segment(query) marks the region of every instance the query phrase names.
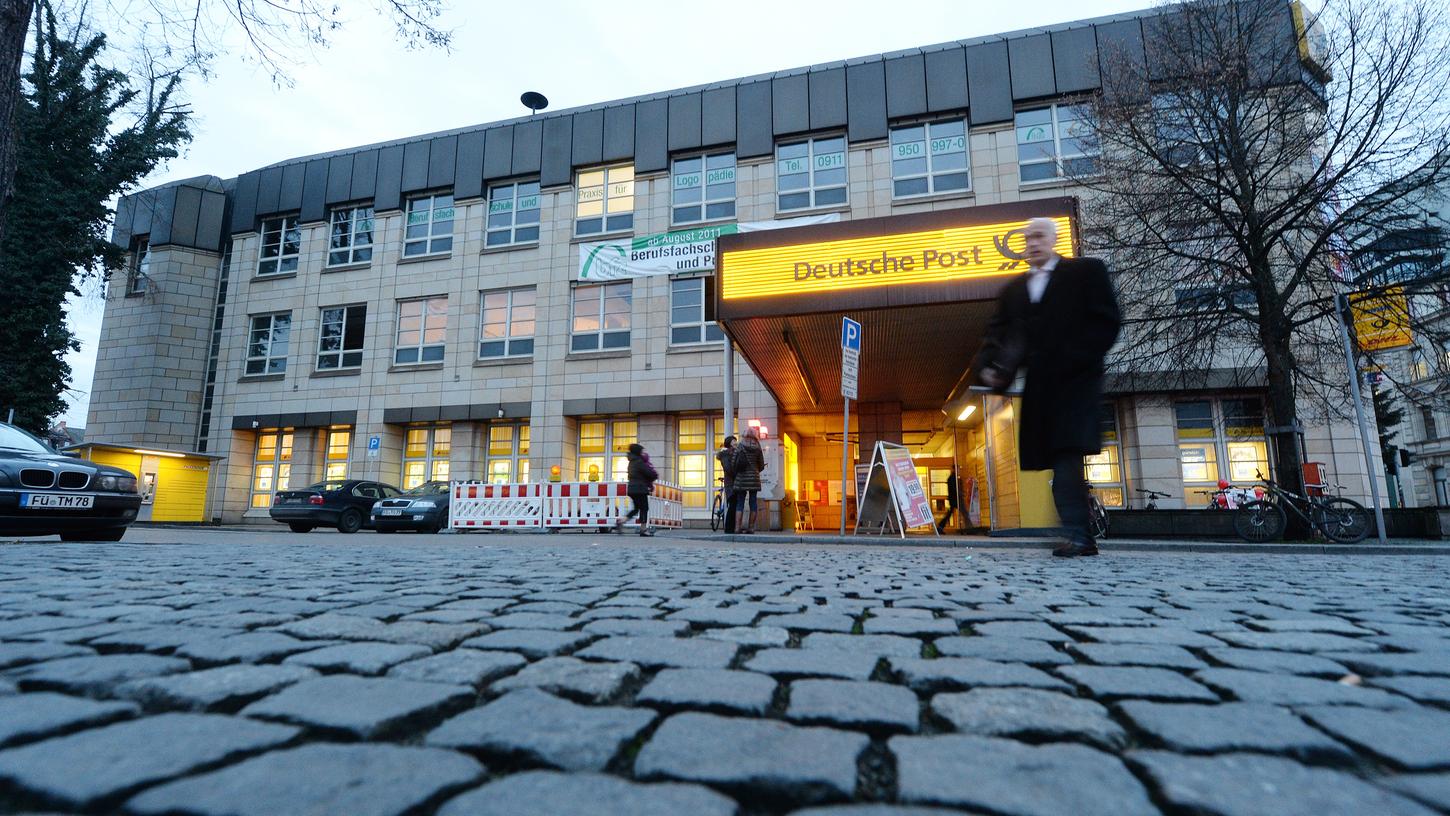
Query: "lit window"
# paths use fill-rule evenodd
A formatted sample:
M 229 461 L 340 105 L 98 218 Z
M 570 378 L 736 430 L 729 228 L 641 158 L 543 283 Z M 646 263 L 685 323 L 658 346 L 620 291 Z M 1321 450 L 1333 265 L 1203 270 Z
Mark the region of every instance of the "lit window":
M 290 336 L 290 313 L 251 316 L 245 371 L 246 375 L 280 374 L 285 373 Z
M 777 165 L 778 211 L 798 210 L 846 204 L 847 198 L 846 139 L 841 136 L 806 140 L 779 145 L 777 149 Z
M 402 365 L 443 361 L 447 323 L 447 296 L 415 300 L 403 301 L 399 303 L 397 339 L 395 349 L 395 364 Z
M 334 370 L 360 367 L 362 363 L 366 316 L 366 304 L 348 306 L 328 307 L 321 309 L 320 329 L 317 364 L 317 370 Z
M 576 215 L 575 234 L 581 236 L 629 230 L 633 230 L 634 192 L 634 170 L 632 166 L 624 165 L 582 172 L 578 174 L 576 186 Z
M 967 133 L 965 119 L 893 128 L 890 135 L 892 153 L 893 196 L 899 198 L 969 190 L 970 186 L 968 162 Z
M 1091 175 L 1096 172 L 1100 149 L 1097 138 L 1086 118 L 1088 111 L 1086 105 L 1056 105 L 1049 107 L 1017 112 L 1015 119 L 1021 182 L 1033 182 Z
M 705 508 L 721 473 L 714 453 L 723 445 L 723 417 L 688 416 L 678 418 L 676 441 L 676 482 L 683 490 L 683 506 L 693 508 Z
M 329 266 L 368 262 L 372 259 L 373 243 L 373 224 L 374 212 L 370 205 L 332 209 L 328 262 Z
M 495 484 L 508 483 L 524 483 L 529 481 L 529 449 L 530 427 L 527 423 L 496 423 L 489 426 L 486 470 L 488 481 Z
M 412 198 L 407 201 L 403 257 L 413 257 L 451 252 L 454 227 L 454 210 L 453 195 L 446 193 Z
M 532 355 L 534 346 L 536 292 L 533 287 L 519 289 L 490 291 L 481 294 L 481 307 L 479 357 L 483 359 Z
M 332 428 L 327 431 L 325 450 L 324 481 L 346 480 L 348 473 L 350 448 L 352 433 L 350 428 Z
M 1102 449 L 1100 454 L 1085 456 L 1085 480 L 1092 486 L 1103 505 L 1110 508 L 1122 508 L 1126 506 L 1121 463 L 1121 443 L 1118 433 L 1115 405 L 1111 401 L 1100 404 L 1099 427 Z
M 632 282 L 624 281 L 615 283 L 579 286 L 573 289 L 573 313 L 571 329 L 571 351 L 591 351 L 629 348 L 632 299 Z
M 262 224 L 261 243 L 257 275 L 261 276 L 296 272 L 299 264 L 301 236 L 298 226 L 298 215 L 264 219 Z
M 409 490 L 428 481 L 448 481 L 450 473 L 449 458 L 451 447 L 451 428 L 447 426 L 409 427 L 405 434 L 402 489 Z
M 487 247 L 505 246 L 514 244 L 535 243 L 539 240 L 540 220 L 540 185 L 538 181 L 494 185 L 490 187 L 486 242 Z
M 1176 422 L 1182 480 L 1187 485 L 1209 485 L 1218 481 L 1217 449 L 1212 402 L 1205 401 L 1181 402 L 1175 405 Z
M 735 218 L 735 183 L 736 161 L 734 153 L 728 152 L 674 160 L 672 171 L 672 223 L 678 225 Z
M 270 429 L 258 433 L 255 453 L 251 489 L 251 507 L 262 509 L 270 508 L 275 492 L 287 490 L 289 486 L 293 441 L 293 434 L 290 430 L 282 431 Z
M 144 294 L 147 290 L 149 283 L 149 240 L 145 237 L 137 239 L 129 260 L 126 293 L 135 295 Z
M 714 276 L 671 279 L 671 345 L 696 344 L 706 342 L 717 342 L 723 340 L 723 333 L 714 320 Z
M 631 419 L 588 420 L 579 422 L 579 480 L 584 481 L 627 481 L 628 447 L 638 441 L 638 421 Z

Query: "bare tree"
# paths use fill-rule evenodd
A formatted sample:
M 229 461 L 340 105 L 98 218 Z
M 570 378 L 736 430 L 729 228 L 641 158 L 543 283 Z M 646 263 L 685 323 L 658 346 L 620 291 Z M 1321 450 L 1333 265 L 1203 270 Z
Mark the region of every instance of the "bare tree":
M 1347 289 L 1349 242 L 1384 229 L 1407 199 L 1450 178 L 1446 152 L 1447 104 L 1441 99 L 1450 77 L 1443 4 L 1430 0 L 1330 0 L 1317 20 L 1302 19 L 1309 12 L 1280 0 L 1185 0 L 1144 21 L 1146 60 L 1124 52 L 1104 54 L 1103 88 L 1090 105 L 1101 152 L 1095 172 L 1079 180 L 1089 189 L 1086 228 L 1090 244 L 1113 255 L 1127 321 L 1114 366 L 1170 387 L 1260 386 L 1266 390 L 1278 477 L 1292 487 L 1302 483 L 1298 428 L 1346 411 L 1347 373 L 1335 319 L 1335 298 Z
M 86 29 L 106 34 L 113 44 L 132 48 L 131 71 L 153 79 L 188 73 L 207 74 L 217 55 L 227 48 L 228 38 L 239 36 L 248 46 L 244 53 L 267 69 L 275 82 L 288 82 L 290 69 L 307 49 L 326 47 L 331 36 L 346 24 L 345 12 L 381 14 L 394 22 L 399 39 L 408 47 L 428 46 L 448 48 L 453 34 L 439 25 L 445 0 L 370 0 L 345 3 L 333 0 L 88 0 L 55 3 L 58 13 Z M 20 66 L 35 0 L 0 0 L 0 241 L 4 236 L 7 209 L 14 178 L 14 110 L 21 93 Z

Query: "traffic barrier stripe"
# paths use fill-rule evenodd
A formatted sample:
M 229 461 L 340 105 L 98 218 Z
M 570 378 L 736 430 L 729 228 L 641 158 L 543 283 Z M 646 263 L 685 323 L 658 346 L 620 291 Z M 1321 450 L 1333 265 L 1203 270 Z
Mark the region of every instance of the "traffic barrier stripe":
M 469 481 L 452 483 L 452 500 L 450 504 L 450 526 L 454 528 L 478 528 L 499 527 L 557 529 L 613 526 L 624 520 L 633 503 L 628 497 L 628 482 L 519 483 L 497 484 Z M 683 490 L 676 486 L 657 482 L 650 498 L 650 523 L 652 527 L 678 528 L 683 526 Z

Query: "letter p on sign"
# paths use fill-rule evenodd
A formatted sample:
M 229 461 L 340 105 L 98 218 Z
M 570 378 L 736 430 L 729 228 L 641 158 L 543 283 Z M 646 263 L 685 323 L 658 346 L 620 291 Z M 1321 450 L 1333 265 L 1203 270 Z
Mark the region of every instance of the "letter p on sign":
M 843 350 L 859 352 L 861 349 L 861 324 L 847 317 L 843 317 L 841 341 Z

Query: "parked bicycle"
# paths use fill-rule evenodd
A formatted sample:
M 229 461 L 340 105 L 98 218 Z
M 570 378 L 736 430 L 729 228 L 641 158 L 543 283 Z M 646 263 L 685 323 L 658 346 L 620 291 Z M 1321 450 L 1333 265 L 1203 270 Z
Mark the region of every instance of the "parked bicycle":
M 1370 516 L 1363 506 L 1352 500 L 1340 497 L 1302 495 L 1286 489 L 1259 473 L 1258 478 L 1264 482 L 1264 498 L 1242 503 L 1234 516 L 1234 530 L 1244 541 L 1259 542 L 1275 540 L 1282 536 L 1287 522 L 1286 507 L 1302 520 L 1310 524 L 1330 540 L 1340 543 L 1355 543 L 1364 539 L 1371 530 Z
M 1146 496 L 1143 509 L 1148 510 L 1157 510 L 1157 499 L 1164 498 L 1169 498 L 1170 494 L 1147 489 L 1139 488 L 1137 492 Z
M 725 494 L 724 481 L 722 476 L 716 480 L 720 483 L 715 492 L 711 510 L 710 525 L 712 531 L 718 531 L 724 524 L 728 498 Z
M 1098 497 L 1092 484 L 1088 484 L 1089 511 L 1088 532 L 1095 540 L 1105 538 L 1108 532 L 1109 522 L 1108 514 L 1105 507 Z

